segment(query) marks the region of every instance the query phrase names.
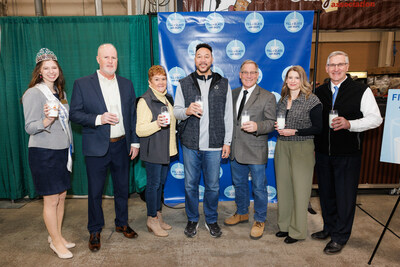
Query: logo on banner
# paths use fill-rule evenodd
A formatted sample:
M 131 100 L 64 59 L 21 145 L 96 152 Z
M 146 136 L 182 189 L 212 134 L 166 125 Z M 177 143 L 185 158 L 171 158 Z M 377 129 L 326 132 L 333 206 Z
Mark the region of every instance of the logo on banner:
M 271 140 L 269 141 L 268 142 L 268 157 L 269 159 L 273 159 L 274 157 L 275 150 L 276 144 L 276 142 Z
M 208 31 L 212 33 L 217 33 L 221 31 L 224 27 L 225 21 L 222 15 L 221 15 L 217 13 L 213 13 L 207 16 L 205 25 Z
M 271 186 L 267 186 L 268 198 L 269 202 L 270 201 L 276 197 L 277 193 L 276 188 Z
M 212 72 L 218 73 L 219 74 L 223 77 L 224 77 L 224 73 L 221 68 L 217 67 L 218 66 L 213 66 L 212 68 Z
M 177 179 L 184 179 L 184 165 L 178 162 L 179 163 L 172 164 L 170 172 L 173 177 Z
M 204 197 L 205 187 L 201 185 L 199 185 L 199 200 L 203 200 Z
M 194 59 L 196 51 L 196 46 L 201 43 L 203 42 L 199 40 L 194 40 L 196 41 L 192 41 L 189 45 L 187 49 L 188 54 L 191 59 Z
M 268 42 L 265 48 L 265 52 L 268 58 L 275 60 L 281 58 L 284 53 L 285 48 L 282 42 L 276 39 L 275 39 Z
M 226 187 L 224 191 L 224 195 L 228 198 L 233 199 L 235 198 L 235 190 L 233 185 Z
M 248 31 L 252 33 L 257 33 L 262 30 L 262 29 L 264 25 L 264 21 L 263 17 L 260 13 L 254 12 L 253 12 L 246 17 L 245 22 L 245 26 Z
M 285 81 L 286 75 L 288 71 L 292 66 L 293 68 L 293 65 L 291 65 L 287 67 L 283 70 L 282 75 L 282 81 L 286 82 Z
M 183 16 L 177 13 L 172 13 L 174 14 L 169 15 L 167 19 L 166 25 L 168 30 L 172 33 L 176 34 L 181 33 L 184 29 L 186 24 L 185 20 Z
M 168 73 L 168 79 L 174 86 L 178 86 L 179 82 L 179 80 L 187 76 L 186 75 L 185 71 L 182 68 L 178 67 L 173 67 Z
M 304 24 L 304 19 L 301 13 L 297 12 L 292 12 L 286 16 L 284 23 L 284 25 L 288 32 L 295 33 L 299 31 L 303 28 Z
M 243 43 L 241 41 L 237 40 L 231 40 L 233 41 L 229 42 L 226 48 L 226 52 L 227 56 L 233 60 L 237 60 L 241 59 L 244 55 L 245 51 L 245 47 Z
M 281 95 L 280 94 L 276 92 L 272 92 L 274 95 L 276 99 L 277 104 L 281 98 Z
M 258 68 L 259 76 L 257 82 L 258 85 L 262 80 L 263 76 L 263 74 L 260 68 Z

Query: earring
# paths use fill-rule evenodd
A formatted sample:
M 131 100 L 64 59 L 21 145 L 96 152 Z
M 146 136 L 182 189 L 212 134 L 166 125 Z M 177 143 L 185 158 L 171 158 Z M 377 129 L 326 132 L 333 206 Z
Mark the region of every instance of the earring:
M 43 78 L 41 74 L 38 76 L 42 79 Z

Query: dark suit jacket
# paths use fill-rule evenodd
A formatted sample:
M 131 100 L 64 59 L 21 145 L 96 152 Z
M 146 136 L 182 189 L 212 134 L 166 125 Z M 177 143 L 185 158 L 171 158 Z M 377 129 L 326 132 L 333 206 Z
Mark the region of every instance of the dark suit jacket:
M 108 111 L 101 90 L 97 73 L 96 71 L 94 74 L 78 79 L 74 83 L 70 106 L 70 120 L 83 126 L 82 139 L 83 154 L 86 156 L 104 156 L 108 150 L 110 135 L 110 124 L 95 126 L 96 117 Z M 127 142 L 127 152 L 129 155 L 131 143 L 139 143 L 139 139 L 136 134 L 136 98 L 132 82 L 127 79 L 116 75 L 117 80 L 120 93 L 121 103 L 121 107 L 126 138 Z
M 250 115 L 250 121 L 253 121 L 257 123 L 257 131 L 254 133 L 249 133 L 241 130 L 241 121 L 237 119 L 236 103 L 242 87 L 237 88 L 232 91 L 233 102 L 234 122 L 233 136 L 230 156 L 231 160 L 236 159 L 237 162 L 244 164 L 266 164 L 268 160 L 268 134 L 274 130 L 274 124 L 276 120 L 276 100 L 273 94 L 257 85 L 256 86 L 250 97 L 246 103 L 243 110 L 248 110 Z

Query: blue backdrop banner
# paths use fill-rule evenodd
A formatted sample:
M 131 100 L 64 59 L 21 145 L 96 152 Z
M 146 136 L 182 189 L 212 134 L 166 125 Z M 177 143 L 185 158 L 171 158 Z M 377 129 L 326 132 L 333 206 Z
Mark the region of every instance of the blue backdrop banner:
M 173 96 L 180 79 L 195 71 L 194 57 L 196 45 L 200 43 L 207 43 L 212 46 L 214 59 L 212 70 L 227 78 L 232 89 L 241 86 L 239 76 L 240 66 L 243 61 L 250 59 L 256 62 L 259 66 L 259 74 L 258 84 L 263 88 L 275 94 L 277 102 L 280 98 L 280 92 L 287 69 L 294 65 L 300 65 L 309 73 L 314 11 L 275 11 L 273 12 L 195 12 L 173 13 L 158 13 L 158 19 L 160 58 L 160 63 L 168 71 L 168 92 Z M 172 162 L 165 187 L 165 202 L 171 204 L 184 202 L 184 165 L 180 154 L 179 160 Z M 276 133 L 269 135 L 269 158 L 266 171 L 268 183 L 269 202 L 276 202 L 276 188 L 274 164 L 273 160 L 276 140 Z M 220 172 L 220 200 L 234 200 L 234 189 L 232 185 L 230 166 L 228 160 L 222 160 Z M 204 192 L 203 180 L 199 189 L 201 200 Z M 250 185 L 251 177 L 249 176 Z

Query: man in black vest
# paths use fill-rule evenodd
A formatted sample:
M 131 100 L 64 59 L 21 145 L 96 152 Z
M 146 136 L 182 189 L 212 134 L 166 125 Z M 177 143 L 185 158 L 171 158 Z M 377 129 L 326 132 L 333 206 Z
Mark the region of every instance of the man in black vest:
M 350 76 L 345 74 L 349 68 L 349 59 L 347 53 L 340 51 L 335 51 L 328 56 L 326 71 L 329 75 L 330 81 L 317 88 L 316 93 L 323 105 L 323 130 L 321 135 L 315 136 L 316 166 L 316 172 L 318 180 L 321 207 L 324 224 L 323 230 L 312 234 L 311 237 L 315 239 L 326 239 L 330 236 L 331 240 L 324 249 L 325 254 L 335 254 L 340 252 L 350 237 L 355 211 L 356 198 L 361 165 L 362 132 L 378 127 L 382 122 L 382 120 L 378 106 L 370 88 L 366 85 L 352 80 Z M 330 121 L 329 116 L 330 110 L 337 110 L 339 116 Z
M 184 232 L 187 237 L 194 237 L 197 233 L 199 214 L 198 208 L 199 200 L 199 184 L 202 171 L 205 186 L 203 204 L 207 229 L 213 237 L 220 237 L 222 233 L 217 221 L 218 215 L 217 210 L 218 206 L 220 167 L 220 159 L 229 157 L 233 125 L 232 102 L 231 89 L 227 79 L 218 74 L 211 71 L 211 66 L 213 62 L 212 49 L 208 44 L 199 44 L 196 48 L 195 59 L 196 71 L 181 80 L 176 90 L 174 109 L 175 118 L 181 121 L 178 126 L 179 135 L 181 144 L 184 164 L 186 213 L 188 218 L 188 222 Z

